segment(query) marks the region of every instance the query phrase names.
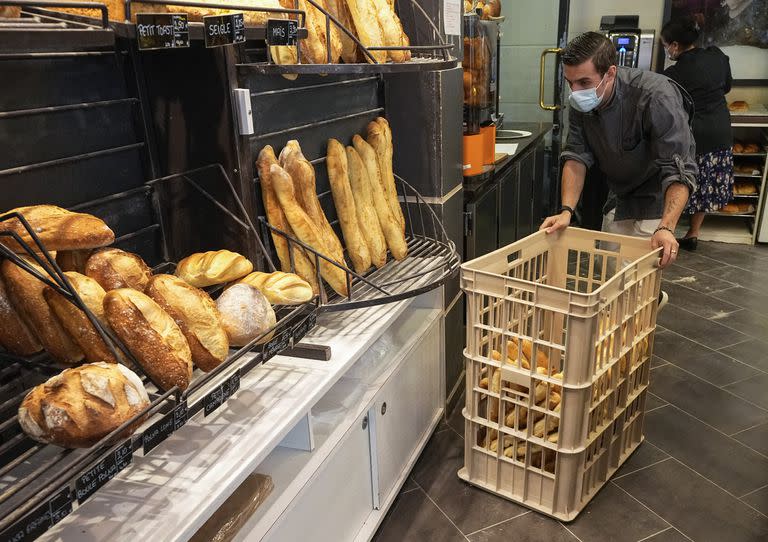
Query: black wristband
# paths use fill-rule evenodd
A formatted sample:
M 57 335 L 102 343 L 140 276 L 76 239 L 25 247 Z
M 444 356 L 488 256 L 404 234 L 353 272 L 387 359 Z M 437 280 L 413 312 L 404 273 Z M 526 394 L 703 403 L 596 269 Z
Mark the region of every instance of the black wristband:
M 675 232 L 673 230 L 665 226 L 660 226 L 656 228 L 653 233 L 652 236 L 656 234 L 657 232 L 661 230 L 665 230 L 673 234 L 674 236 Z
M 573 208 L 569 206 L 564 205 L 560 207 L 559 212 L 560 213 L 562 213 L 563 211 L 567 211 L 572 215 L 570 216 L 574 216 L 575 212 Z

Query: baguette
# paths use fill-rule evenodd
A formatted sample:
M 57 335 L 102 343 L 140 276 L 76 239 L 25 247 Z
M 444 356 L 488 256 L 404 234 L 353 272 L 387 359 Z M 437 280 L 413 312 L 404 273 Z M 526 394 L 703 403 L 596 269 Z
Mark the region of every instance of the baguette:
M 367 129 L 368 135 L 367 141 L 375 150 L 381 176 L 380 181 L 384 190 L 393 215 L 399 224 L 402 231 L 405 232 L 405 221 L 401 206 L 398 197 L 394 178 L 392 162 L 393 156 L 391 133 L 389 126 L 386 120 L 380 117 L 377 121 L 370 122 Z
M 385 41 L 384 34 L 377 16 L 376 9 L 372 0 L 346 0 L 350 15 L 360 42 L 367 47 L 378 47 L 385 46 Z M 385 63 L 387 60 L 387 51 L 369 51 L 377 63 Z M 373 63 L 371 59 L 366 54 L 365 59 L 366 62 Z
M 291 236 L 294 234 L 282 210 L 272 187 L 270 169 L 271 165 L 278 163 L 272 147 L 267 145 L 260 151 L 257 163 L 257 167 L 261 185 L 262 197 L 268 222 L 273 226 Z M 313 262 L 309 258 L 303 248 L 291 246 L 285 238 L 276 233 L 272 233 L 272 238 L 281 266 L 282 271 L 287 272 L 293 271 L 310 284 L 315 295 L 319 294 L 319 287 Z M 291 251 L 293 255 L 293 267 L 291 263 Z
M 401 23 L 393 8 L 387 0 L 372 0 L 381 29 L 385 45 L 391 47 L 407 46 L 406 39 Z M 391 50 L 387 52 L 388 58 L 395 62 L 399 63 L 407 61 L 411 58 L 410 51 L 404 50 Z
M 380 180 L 380 173 L 375 150 L 361 137 L 357 134 L 353 138 L 353 144 L 360 156 L 367 171 L 377 217 L 389 249 L 395 259 L 402 260 L 407 256 L 408 248 L 401 228 L 393 214 Z
M 8 295 L 4 280 L 0 273 L 0 347 L 13 354 L 24 356 L 31 355 L 42 350 L 42 347 L 32 331 L 25 321 L 13 306 Z
M 43 293 L 46 284 L 9 260 L 5 260 L 0 267 L 11 303 L 48 353 L 57 361 L 69 364 L 75 364 L 82 360 L 84 355 L 80 349 L 72 340 L 56 318 L 46 302 Z M 28 262 L 45 276 L 45 271 L 34 262 Z
M 71 212 L 62 208 L 51 205 L 36 205 L 12 209 L 6 213 L 17 212 L 23 216 L 47 250 L 51 251 L 66 250 L 76 250 L 101 247 L 113 243 L 115 239 L 113 231 L 100 219 L 88 214 Z M 18 218 L 0 222 L 0 232 L 14 232 L 35 251 L 40 251 Z M 0 237 L 0 242 L 15 252 L 24 252 L 23 247 L 9 237 Z
M 295 194 L 300 204 L 309 217 L 319 228 L 324 238 L 327 250 L 325 254 L 341 264 L 345 263 L 343 248 L 339 239 L 329 222 L 324 212 L 317 196 L 315 171 L 312 165 L 304 156 L 297 141 L 293 140 L 288 142 L 284 159 L 281 151 L 281 163 L 285 162 L 282 168 L 291 176 L 295 189 Z
M 315 294 L 309 284 L 300 277 L 294 274 L 277 271 L 272 273 L 254 272 L 239 280 L 238 282 L 248 284 L 255 287 L 261 291 L 270 303 L 278 305 L 295 305 L 310 302 Z
M 168 6 L 161 6 L 171 13 L 183 13 L 188 15 L 188 22 L 203 22 L 203 18 L 207 16 L 238 13 L 238 10 L 220 9 L 204 6 L 180 6 L 166 5 Z M 255 11 L 242 11 L 245 25 L 265 25 L 268 18 L 274 18 L 280 14 Z M 227 0 L 222 4 L 240 5 L 247 7 L 260 7 L 278 9 L 281 7 L 279 0 Z M 153 9 L 160 6 L 146 6 Z
M 162 274 L 153 276 L 146 288 L 146 294 L 173 318 L 189 344 L 193 364 L 205 372 L 213 370 L 225 360 L 229 351 L 229 340 L 221 322 L 221 318 L 214 302 L 206 292 L 190 285 L 181 279 L 171 275 Z
M 369 250 L 372 262 L 378 269 L 384 266 L 387 260 L 387 245 L 376 213 L 371 186 L 368 178 L 368 174 L 360 156 L 354 147 L 348 146 L 346 150 L 350 183 L 355 202 L 358 218 L 362 232 Z
M 104 310 L 108 323 L 130 351 L 144 370 L 162 390 L 167 391 L 175 386 L 183 390 L 187 388 L 191 379 L 193 369 L 190 347 L 184 335 L 171 316 L 149 297 L 143 293 L 129 288 L 123 288 L 109 291 L 104 298 Z
M 104 362 L 113 363 L 118 362 L 111 350 L 83 311 L 50 287 L 46 286 L 43 293 L 47 303 L 61 325 L 83 352 L 86 361 L 90 363 Z M 83 302 L 104 327 L 108 325 L 104 314 L 103 300 L 106 293 L 99 283 L 91 278 L 76 272 L 65 272 L 66 277 Z
M 83 448 L 92 446 L 124 423 L 141 413 L 150 403 L 147 392 L 138 376 L 125 366 L 118 364 L 95 363 L 68 369 L 32 389 L 25 397 L 18 410 L 18 421 L 23 431 L 36 441 L 68 448 Z M 120 438 L 126 438 L 143 422 L 142 417 L 121 433 Z
M 353 32 L 354 32 L 348 6 L 344 0 L 326 0 L 326 6 L 329 12 L 341 22 L 344 27 Z M 356 42 L 348 35 L 339 29 L 338 30 L 341 48 L 340 57 L 346 63 L 356 63 L 358 51 Z M 332 22 L 332 27 L 336 26 Z
M 327 169 L 333 198 L 349 256 L 353 263 L 356 273 L 363 275 L 371 266 L 371 256 L 361 230 L 361 225 L 358 220 L 358 214 L 350 184 L 346 153 L 343 145 L 335 139 L 329 139 L 327 153 Z
M 302 60 L 316 64 L 325 64 L 329 63 L 326 43 L 329 42 L 331 55 L 330 63 L 337 63 L 341 57 L 342 46 L 338 29 L 331 21 L 329 37 L 326 32 L 326 17 L 320 10 L 305 0 L 299 0 L 299 8 L 306 13 L 306 25 L 308 32 L 308 38 L 299 42 L 302 53 Z M 314 0 L 317 4 L 327 10 L 324 0 Z
M 299 204 L 295 195 L 293 182 L 290 175 L 278 165 L 272 164 L 270 171 L 273 186 L 278 199 L 288 221 L 299 240 L 323 254 L 329 254 L 323 236 L 318 228 Z M 338 294 L 349 296 L 346 279 L 346 273 L 340 268 L 321 258 L 320 263 L 320 269 L 321 275 Z
M 181 260 L 176 267 L 175 275 L 191 285 L 199 288 L 209 286 L 226 283 L 242 277 L 253 271 L 253 264 L 246 258 L 238 253 L 223 249 L 221 250 L 193 254 Z

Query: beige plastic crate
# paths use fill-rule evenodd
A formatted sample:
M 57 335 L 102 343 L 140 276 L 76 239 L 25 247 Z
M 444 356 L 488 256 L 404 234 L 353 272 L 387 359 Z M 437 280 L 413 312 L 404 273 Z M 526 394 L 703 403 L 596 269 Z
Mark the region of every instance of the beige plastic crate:
M 651 251 L 648 240 L 570 228 L 553 236 L 541 232 L 463 265 L 461 279 L 467 305 L 465 466 L 458 475 L 473 484 L 567 522 L 573 519 L 641 442 L 660 281 L 657 252 Z

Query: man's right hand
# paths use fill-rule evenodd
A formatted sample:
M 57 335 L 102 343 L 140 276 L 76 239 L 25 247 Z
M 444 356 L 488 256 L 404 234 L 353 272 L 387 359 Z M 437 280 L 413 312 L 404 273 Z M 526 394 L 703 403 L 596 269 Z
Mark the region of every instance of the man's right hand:
M 545 230 L 547 234 L 554 233 L 558 231 L 563 230 L 569 226 L 571 221 L 571 212 L 566 210 L 559 214 L 551 216 L 545 219 L 538 231 Z

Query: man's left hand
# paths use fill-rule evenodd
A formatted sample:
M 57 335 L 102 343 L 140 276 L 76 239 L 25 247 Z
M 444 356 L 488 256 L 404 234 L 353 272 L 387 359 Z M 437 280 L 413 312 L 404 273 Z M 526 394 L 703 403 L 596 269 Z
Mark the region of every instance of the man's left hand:
M 669 231 L 661 228 L 660 230 L 656 231 L 651 238 L 651 245 L 654 250 L 660 247 L 663 247 L 663 251 L 660 260 L 659 267 L 664 268 L 670 265 L 676 260 L 679 248 L 679 244 L 675 238 L 674 234 Z

